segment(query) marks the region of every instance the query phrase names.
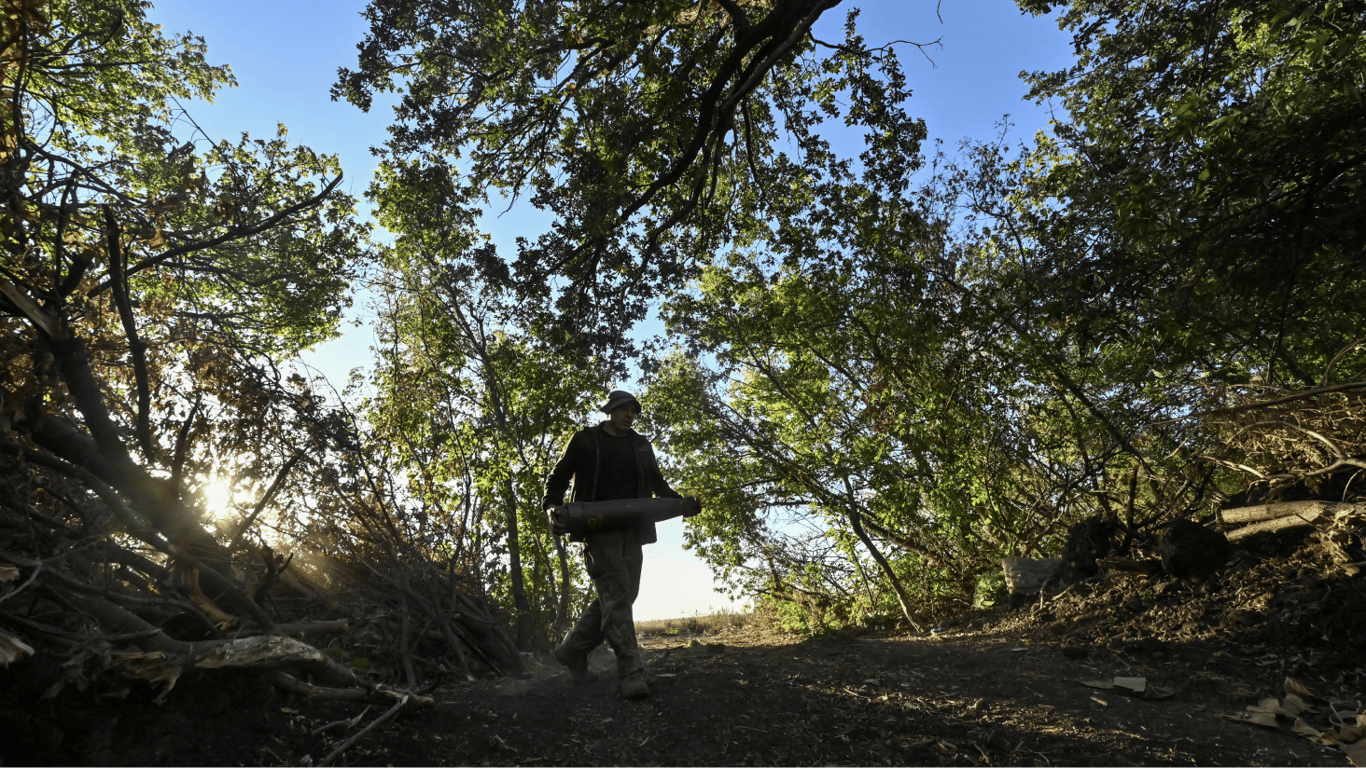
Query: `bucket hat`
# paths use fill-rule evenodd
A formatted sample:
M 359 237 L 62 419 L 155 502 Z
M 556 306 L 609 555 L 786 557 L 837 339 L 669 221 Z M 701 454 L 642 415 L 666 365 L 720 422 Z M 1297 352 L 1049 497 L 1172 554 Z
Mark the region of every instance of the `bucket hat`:
M 631 393 L 621 390 L 613 390 L 609 395 L 607 401 L 600 407 L 600 411 L 608 414 L 625 404 L 633 404 L 638 415 L 641 411 L 641 405 Z

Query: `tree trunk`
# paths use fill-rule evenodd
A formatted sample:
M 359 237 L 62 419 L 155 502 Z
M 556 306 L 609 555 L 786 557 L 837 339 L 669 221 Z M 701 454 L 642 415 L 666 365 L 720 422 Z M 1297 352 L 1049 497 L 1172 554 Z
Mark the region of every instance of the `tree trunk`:
M 909 598 L 904 587 L 888 562 L 865 531 L 861 521 L 861 513 L 851 504 L 848 514 L 848 518 L 852 528 L 860 540 L 868 550 L 888 580 L 897 595 L 904 616 L 914 629 L 919 632 L 925 631 L 923 624 L 917 615 L 911 608 Z
M 533 619 L 525 588 L 525 579 L 522 565 L 516 497 L 511 478 L 505 480 L 507 496 L 507 543 L 509 554 L 509 571 L 515 616 L 515 643 L 517 648 L 524 650 L 528 647 L 531 639 Z
M 571 600 L 572 588 L 567 553 L 563 538 L 555 535 L 554 540 L 561 577 L 561 586 L 554 626 L 557 640 L 567 633 L 572 619 L 569 615 Z

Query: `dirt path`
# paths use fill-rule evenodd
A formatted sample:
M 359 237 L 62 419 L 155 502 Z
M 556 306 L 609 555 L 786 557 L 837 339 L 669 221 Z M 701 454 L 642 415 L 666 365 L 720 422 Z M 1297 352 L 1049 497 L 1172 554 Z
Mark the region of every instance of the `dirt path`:
M 966 614 L 934 635 L 863 634 L 802 642 L 752 626 L 703 637 L 651 636 L 642 639 L 654 691 L 646 700 L 628 701 L 615 695 L 611 656 L 603 649 L 592 661 L 601 681 L 577 686 L 548 658 L 528 658 L 534 673 L 524 678 L 449 683 L 434 690 L 432 706 L 408 709 L 364 735 L 387 706 L 326 703 L 279 695 L 259 678 L 235 673 L 190 675 L 171 692 L 106 687 L 49 700 L 13 681 L 0 699 L 0 765 L 316 765 L 351 739 L 336 765 L 1282 765 L 1366 765 L 1366 737 L 1349 747 L 1328 747 L 1292 732 L 1295 718 L 1264 714 L 1265 726 L 1231 720 L 1268 698 L 1292 707 L 1286 680 L 1302 683 L 1312 708 L 1303 712 L 1304 721 L 1318 730 L 1355 725 L 1366 731 L 1366 581 L 1359 567 L 1336 564 L 1313 547 L 1285 543 L 1249 554 L 1214 581 L 1199 583 L 1113 571 L 1017 608 Z M 1140 685 L 1143 695 L 1093 685 Z
M 610 656 L 594 660 L 603 681 L 573 686 L 562 672 L 544 665 L 533 679 L 473 683 L 441 689 L 434 707 L 408 715 L 346 753 L 351 764 L 382 765 L 1174 765 L 1349 765 L 1344 756 L 1289 733 L 1223 719 L 1262 697 L 1280 694 L 1279 662 L 1215 650 L 1201 644 L 1091 651 L 1082 656 L 1074 648 L 1034 644 L 1007 636 L 960 634 L 921 639 L 870 636 L 781 645 L 753 645 L 742 635 L 702 638 L 665 638 L 648 641 L 647 663 L 655 678 L 652 697 L 631 702 L 614 695 Z M 290 763 L 318 759 L 341 738 L 311 740 L 303 735 L 326 719 L 297 713 Z M 1118 677 L 1142 677 L 1166 699 L 1148 699 L 1089 687 L 1081 682 Z
M 1231 765 L 1350 765 L 1345 755 L 1290 733 L 1227 720 L 1261 698 L 1279 696 L 1285 675 L 1301 667 L 1305 657 L 1227 641 L 1123 642 L 1087 647 L 980 629 L 918 638 L 870 635 L 798 643 L 738 632 L 700 638 L 666 637 L 645 639 L 653 694 L 640 702 L 615 696 L 610 654 L 595 655 L 596 684 L 574 685 L 554 663 L 533 658 L 533 677 L 446 685 L 434 693 L 434 706 L 408 711 L 360 739 L 337 760 L 338 765 Z M 6 713 L 5 764 L 315 764 L 379 715 L 384 707 L 311 703 L 282 697 L 260 705 L 270 689 L 233 687 L 220 680 L 179 690 L 161 705 L 143 699 L 81 711 L 60 703 L 68 730 L 54 733 L 41 712 Z M 1143 677 L 1156 700 L 1089 687 L 1082 682 L 1114 679 Z M 1333 696 L 1329 675 L 1299 670 L 1303 682 Z M 353 726 L 339 723 L 361 714 Z

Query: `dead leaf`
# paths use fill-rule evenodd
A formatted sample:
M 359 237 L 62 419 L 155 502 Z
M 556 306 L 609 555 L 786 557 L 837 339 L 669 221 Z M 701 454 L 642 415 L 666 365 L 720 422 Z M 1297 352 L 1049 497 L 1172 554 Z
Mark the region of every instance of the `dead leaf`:
M 1275 714 L 1266 712 L 1251 712 L 1246 714 L 1243 719 L 1248 722 L 1261 726 L 1279 729 L 1280 724 Z
M 1141 695 L 1146 691 L 1147 687 L 1146 679 L 1141 677 L 1124 677 L 1116 676 L 1113 681 L 1114 687 L 1123 691 Z
M 1312 694 L 1307 687 L 1292 678 L 1287 677 L 1283 684 L 1284 690 L 1289 694 L 1294 694 L 1306 698 L 1312 697 Z
M 1353 765 L 1359 768 L 1366 768 L 1366 739 L 1362 739 L 1350 744 L 1340 744 L 1338 745 L 1347 756 Z
M 1301 718 L 1296 718 L 1291 729 L 1294 733 L 1317 743 L 1328 745 L 1332 746 L 1332 741 L 1328 738 L 1320 731 L 1309 725 Z
M 1317 707 L 1321 707 L 1328 704 L 1328 702 L 1312 693 L 1306 686 L 1293 678 L 1287 677 L 1282 685 L 1288 696 L 1294 696 L 1311 705 Z
M 1297 717 L 1303 713 L 1308 712 L 1315 712 L 1318 710 L 1309 705 L 1299 696 L 1295 694 L 1288 694 L 1281 702 L 1281 707 L 1293 716 Z
M 1340 748 L 1355 767 L 1366 768 L 1366 716 L 1358 714 L 1344 716 L 1334 708 L 1334 720 L 1341 722 L 1336 727 L 1324 732 L 1304 720 L 1300 713 L 1311 714 L 1321 712 L 1320 708 L 1307 704 L 1305 697 L 1321 701 L 1294 679 L 1287 678 L 1285 684 L 1287 696 L 1281 700 L 1272 698 L 1264 699 L 1256 705 L 1249 705 L 1246 712 L 1236 716 L 1221 715 L 1227 719 L 1276 728 L 1280 727 L 1278 716 L 1293 720 L 1291 730 L 1296 734 L 1316 744 Z
M 1279 700 L 1274 698 L 1267 698 L 1261 700 L 1257 705 L 1249 705 L 1245 708 L 1249 711 L 1267 711 L 1273 714 L 1280 714 L 1280 708 Z
M 1117 676 L 1111 679 L 1091 680 L 1081 680 L 1077 681 L 1086 686 L 1101 690 L 1109 690 L 1149 700 L 1159 700 L 1169 698 L 1175 695 L 1175 691 L 1165 688 L 1148 684 L 1145 677 L 1133 677 Z
M 1338 725 L 1333 736 L 1338 741 L 1343 743 L 1350 744 L 1366 738 L 1366 715 L 1359 714 L 1355 716 L 1356 725 L 1350 725 L 1346 724 Z

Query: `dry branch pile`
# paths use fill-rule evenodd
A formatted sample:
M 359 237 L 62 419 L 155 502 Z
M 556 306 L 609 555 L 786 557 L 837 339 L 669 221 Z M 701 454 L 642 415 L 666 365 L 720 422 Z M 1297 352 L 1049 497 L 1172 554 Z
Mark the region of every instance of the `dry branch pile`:
M 1305 391 L 1275 398 L 1250 401 L 1224 410 L 1218 414 L 1220 430 L 1227 434 L 1221 454 L 1203 458 L 1242 474 L 1250 485 L 1247 493 L 1230 504 L 1240 506 L 1269 502 L 1314 499 L 1347 503 L 1366 496 L 1366 391 L 1366 381 Z
M 1225 504 L 1216 519 L 1233 543 L 1257 534 L 1311 526 L 1320 546 L 1347 576 L 1357 575 L 1366 564 L 1362 543 L 1366 528 L 1366 393 L 1366 383 L 1357 382 L 1320 388 L 1242 404 L 1223 410 L 1220 426 L 1228 435 L 1222 455 L 1206 459 L 1239 473 L 1249 483 L 1246 491 Z
M 124 690 L 149 681 L 164 692 L 195 670 L 244 669 L 294 693 L 345 698 L 389 697 L 380 682 L 415 688 L 448 666 L 462 674 L 519 672 L 521 659 L 472 584 L 451 564 L 435 565 L 431 538 L 418 544 L 402 524 L 404 497 L 387 481 L 355 420 L 311 392 L 308 382 L 279 370 L 298 350 L 331 335 L 370 248 L 335 159 L 277 139 L 215 142 L 202 134 L 181 135 L 180 99 L 208 96 L 231 75 L 204 61 L 202 39 L 164 36 L 138 3 L 10 3 L 0 25 L 0 402 L 0 678 L 51 698 L 69 690 Z M 240 478 L 255 501 L 214 521 L 202 498 L 211 477 Z
M 479 672 L 517 673 L 521 658 L 484 602 L 471 596 L 420 556 L 394 557 L 363 568 L 313 556 L 283 557 L 261 543 L 220 541 L 199 520 L 199 512 L 163 481 L 151 477 L 130 460 L 102 463 L 100 452 L 69 429 L 67 443 L 51 441 L 45 450 L 10 439 L 1 442 L 0 469 L 5 474 L 0 507 L 0 665 L 14 664 L 13 673 L 45 671 L 46 697 L 70 687 L 84 691 L 94 680 L 117 688 L 141 679 L 168 691 L 182 675 L 197 669 L 237 668 L 257 671 L 278 687 L 311 696 L 355 699 L 389 695 L 381 683 L 396 683 L 411 691 L 449 667 L 466 676 Z M 26 668 L 20 660 L 35 653 L 50 663 Z M 56 452 L 70 446 L 88 451 L 74 456 Z M 389 541 L 388 552 L 396 552 L 403 544 Z

